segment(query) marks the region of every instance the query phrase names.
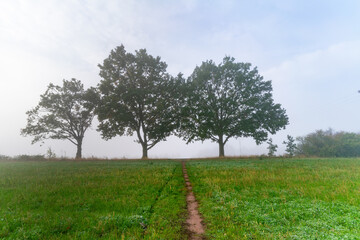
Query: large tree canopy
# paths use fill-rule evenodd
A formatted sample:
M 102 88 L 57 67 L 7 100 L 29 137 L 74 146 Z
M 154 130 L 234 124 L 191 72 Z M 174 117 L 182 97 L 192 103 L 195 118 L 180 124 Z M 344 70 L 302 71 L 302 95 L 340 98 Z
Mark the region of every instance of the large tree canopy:
M 58 86 L 50 83 L 46 92 L 41 97 L 39 104 L 34 108 L 26 113 L 28 115 L 26 127 L 21 130 L 21 134 L 25 136 L 29 135 L 34 137 L 32 143 L 34 143 L 48 139 L 66 139 L 77 146 L 76 158 L 82 158 L 82 144 L 85 132 L 90 126 L 94 116 L 94 111 L 99 98 L 97 92 L 93 87 L 85 90 L 81 81 L 74 79 L 69 80 L 63 80 L 63 86 Z
M 233 57 L 225 57 L 222 62 L 218 66 L 212 61 L 203 62 L 201 66 L 197 67 L 189 78 L 187 83 L 188 87 L 187 102 L 183 110 L 183 117 L 181 126 L 182 136 L 189 142 L 196 140 L 202 140 L 211 139 L 219 144 L 219 156 L 224 156 L 224 146 L 231 137 L 253 137 L 258 144 L 266 140 L 269 133 L 273 134 L 277 131 L 285 127 L 288 123 L 288 119 L 283 108 L 279 104 L 275 104 L 272 97 L 272 90 L 271 81 L 264 81 L 262 76 L 260 76 L 256 68 L 251 68 L 251 63 L 237 63 Z
M 99 129 L 104 139 L 109 139 L 117 135 L 131 135 L 136 132 L 137 142 L 141 144 L 143 151 L 142 158 L 148 158 L 148 150 L 155 146 L 159 142 L 165 140 L 178 126 L 178 110 L 179 103 L 177 100 L 180 95 L 179 89 L 182 83 L 182 78 L 180 74 L 176 79 L 172 77 L 166 72 L 167 64 L 159 59 L 161 57 L 154 57 L 148 54 L 145 49 L 141 49 L 135 52 L 135 54 L 127 53 L 122 45 L 113 50 L 100 66 L 100 75 L 102 79 L 99 85 L 99 89 L 101 94 L 101 102 L 97 111 L 99 121 L 100 121 Z

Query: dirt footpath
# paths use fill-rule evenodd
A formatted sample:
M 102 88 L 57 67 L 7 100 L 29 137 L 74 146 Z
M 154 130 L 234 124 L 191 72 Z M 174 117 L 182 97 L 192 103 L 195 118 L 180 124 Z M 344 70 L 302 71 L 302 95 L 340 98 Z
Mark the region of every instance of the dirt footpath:
M 204 236 L 205 230 L 204 226 L 202 222 L 202 218 L 199 213 L 198 210 L 198 203 L 196 199 L 192 190 L 191 182 L 189 180 L 186 167 L 186 163 L 184 160 L 182 163 L 184 179 L 186 184 L 187 190 L 187 195 L 186 199 L 187 203 L 188 217 L 186 222 L 187 230 L 189 234 L 189 239 L 192 240 L 201 240 L 205 239 Z

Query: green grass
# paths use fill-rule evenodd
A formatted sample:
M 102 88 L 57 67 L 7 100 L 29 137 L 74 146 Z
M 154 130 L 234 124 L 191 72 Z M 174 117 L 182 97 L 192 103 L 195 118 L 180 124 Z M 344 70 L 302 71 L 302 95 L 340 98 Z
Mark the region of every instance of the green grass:
M 206 222 L 206 234 L 209 239 L 360 239 L 360 159 L 311 159 L 307 160 L 273 159 L 267 160 L 224 160 L 202 161 L 190 161 L 187 166 L 190 179 L 193 185 L 194 192 L 200 203 L 200 211 Z
M 187 239 L 184 227 L 187 212 L 186 208 L 184 180 L 182 174 L 181 163 L 177 161 L 56 161 L 10 161 L 0 161 L 0 239 Z M 306 159 L 226 160 L 189 160 L 187 164 L 188 173 L 206 225 L 206 235 L 208 239 L 360 239 L 360 159 Z
M 186 217 L 185 191 L 180 162 L 173 161 L 151 161 L 100 161 L 78 162 L 65 161 L 61 162 L 24 162 L 6 161 L 0 162 L 0 239 L 93 239 L 97 238 L 110 239 L 182 239 L 186 238 L 181 226 Z

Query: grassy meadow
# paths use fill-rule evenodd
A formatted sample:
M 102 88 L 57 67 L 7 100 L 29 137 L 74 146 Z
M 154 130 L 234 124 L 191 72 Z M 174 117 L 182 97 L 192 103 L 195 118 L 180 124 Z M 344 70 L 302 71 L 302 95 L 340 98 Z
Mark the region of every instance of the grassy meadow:
M 200 211 L 204 217 L 207 229 L 206 234 L 209 239 L 360 239 L 360 159 L 269 159 L 267 160 L 235 160 L 193 161 L 188 163 L 188 171 L 194 192 L 200 204 Z
M 64 161 L 21 162 L 13 161 L 2 161 L 0 165 L 0 239 L 154 239 L 185 239 L 182 225 L 186 217 L 186 209 L 185 194 L 181 165 L 176 161 L 90 161 L 86 162 Z
M 0 161 L 0 239 L 187 239 L 184 224 L 187 214 L 185 198 L 186 194 L 180 161 L 162 160 L 122 161 L 18 161 Z M 360 159 L 217 159 L 215 160 L 192 160 L 187 162 L 188 174 L 206 226 L 206 239 L 360 239 Z

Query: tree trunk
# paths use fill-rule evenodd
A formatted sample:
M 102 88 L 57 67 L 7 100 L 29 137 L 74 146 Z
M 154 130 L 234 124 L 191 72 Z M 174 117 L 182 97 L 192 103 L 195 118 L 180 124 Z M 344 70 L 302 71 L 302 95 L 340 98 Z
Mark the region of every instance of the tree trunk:
M 78 140 L 77 143 L 77 151 L 75 159 L 81 159 L 82 157 L 82 140 Z
M 224 157 L 224 145 L 225 145 L 223 141 L 223 136 L 219 136 L 218 145 L 219 143 L 219 157 Z
M 148 157 L 148 153 L 147 144 L 142 144 L 142 151 L 143 149 L 142 159 L 147 159 Z

